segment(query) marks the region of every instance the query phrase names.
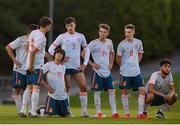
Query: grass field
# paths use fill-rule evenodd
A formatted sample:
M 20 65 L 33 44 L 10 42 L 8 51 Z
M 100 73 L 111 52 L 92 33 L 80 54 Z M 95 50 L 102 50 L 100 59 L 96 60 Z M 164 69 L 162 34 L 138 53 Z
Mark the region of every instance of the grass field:
M 79 98 L 78 96 L 72 96 L 70 100 L 71 100 L 71 108 L 72 112 L 77 116 L 74 118 L 61 118 L 57 117 L 53 118 L 19 118 L 17 117 L 15 105 L 0 105 L 0 123 L 3 124 L 9 123 L 13 123 L 20 124 L 18 123 L 25 124 L 43 124 L 41 123 L 48 124 L 118 124 L 122 123 L 137 124 L 170 124 L 168 123 L 175 124 L 180 124 L 180 101 L 179 99 L 175 105 L 174 105 L 170 111 L 166 113 L 166 115 L 167 119 L 163 120 L 159 119 L 156 119 L 154 116 L 156 112 L 158 109 L 158 107 L 150 107 L 148 111 L 149 115 L 152 119 L 137 119 L 135 118 L 137 113 L 137 93 L 133 92 L 129 94 L 129 97 L 130 111 L 132 118 L 128 119 L 120 119 L 104 118 L 100 119 L 94 118 L 81 118 L 80 115 L 81 114 Z M 110 109 L 108 96 L 107 92 L 105 92 L 101 95 L 102 99 L 102 109 L 103 113 L 110 117 L 111 115 L 111 111 Z M 89 92 L 88 99 L 88 110 L 89 114 L 94 115 L 95 113 L 95 109 L 93 101 L 93 92 Z M 117 106 L 118 112 L 122 115 L 123 115 L 123 111 L 120 99 L 120 93 L 118 89 L 116 92 Z M 174 76 L 176 83 L 180 83 L 180 73 L 176 73 Z M 177 85 L 176 88 L 178 88 Z

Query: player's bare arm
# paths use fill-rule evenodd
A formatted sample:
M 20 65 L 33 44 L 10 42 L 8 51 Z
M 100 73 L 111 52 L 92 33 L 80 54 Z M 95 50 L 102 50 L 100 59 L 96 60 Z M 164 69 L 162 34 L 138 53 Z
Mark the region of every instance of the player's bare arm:
M 142 59 L 142 57 L 143 53 L 138 53 L 138 57 L 139 63 Z
M 29 57 L 30 61 L 30 64 L 28 70 L 31 72 L 33 72 L 34 69 L 33 64 L 35 58 L 35 54 L 39 51 L 39 49 L 34 47 L 30 53 L 30 59 Z
M 122 56 L 120 56 L 116 55 L 116 63 L 120 66 L 122 62 Z
M 9 45 L 8 45 L 5 47 L 8 54 L 13 61 L 14 63 L 17 67 L 17 68 L 21 68 L 22 64 L 17 60 L 16 59 L 12 49 L 11 49 Z
M 170 101 L 175 92 L 174 85 L 169 85 L 169 87 L 170 89 L 168 94 L 166 95 L 165 100 Z
M 53 61 L 53 58 L 49 53 L 45 52 L 45 58 L 49 61 Z
M 82 63 L 78 69 L 82 71 L 84 71 L 86 67 L 89 60 L 90 54 L 89 49 L 86 45 L 86 48 L 85 46 L 83 50 L 84 52 L 84 60 L 83 65 Z M 83 54 L 82 53 L 82 55 L 83 55 Z
M 92 68 L 98 69 L 101 68 L 100 65 L 97 64 L 92 62 L 90 59 L 89 62 L 88 62 Z
M 110 61 L 108 68 L 110 71 L 112 68 L 114 63 L 115 53 L 114 52 L 110 52 L 109 57 L 109 63 Z
M 41 82 L 42 86 L 43 84 L 44 86 L 48 91 L 50 93 L 54 93 L 56 91 L 50 86 L 49 86 L 47 82 L 45 82 L 42 78 Z
M 165 95 L 163 93 L 159 92 L 154 89 L 154 84 L 152 83 L 150 83 L 148 88 L 148 92 L 153 93 L 154 94 L 165 98 Z
M 101 66 L 95 63 L 92 63 L 94 62 L 89 59 L 88 63 L 92 68 L 99 69 L 100 67 Z M 85 55 L 85 51 L 84 49 L 81 53 L 81 56 L 84 60 Z

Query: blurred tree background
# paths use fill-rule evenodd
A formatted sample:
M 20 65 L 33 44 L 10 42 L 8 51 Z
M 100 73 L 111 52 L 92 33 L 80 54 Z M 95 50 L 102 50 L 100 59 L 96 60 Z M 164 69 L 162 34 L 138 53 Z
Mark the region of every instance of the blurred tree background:
M 86 37 L 88 42 L 94 39 L 98 36 L 98 25 L 101 23 L 106 23 L 110 25 L 111 29 L 109 37 L 113 40 L 114 44 L 115 52 L 117 47 L 117 46 L 122 39 L 124 39 L 124 25 L 130 23 L 134 24 L 136 27 L 136 37 L 143 41 L 144 49 L 145 53 L 144 54 L 143 61 L 151 60 L 168 54 L 175 50 L 180 48 L 180 37 L 178 37 L 180 30 L 180 0 L 54 0 L 54 16 L 53 37 L 54 40 L 60 33 L 65 32 L 64 22 L 64 18 L 68 16 L 72 16 L 76 18 L 77 22 L 77 31 L 83 33 Z M 7 69 L 11 69 L 12 63 L 10 63 L 10 59 L 8 58 L 4 48 L 9 42 L 14 40 L 17 37 L 22 35 L 26 33 L 26 26 L 31 23 L 36 23 L 37 25 L 39 19 L 43 16 L 48 16 L 49 6 L 49 0 L 0 0 L 0 44 L 0 49 L 1 57 L 0 64 L 1 74 L 6 72 L 1 71 L 6 68 Z M 50 43 L 53 41 L 49 41 Z M 2 67 L 7 66 L 4 68 Z

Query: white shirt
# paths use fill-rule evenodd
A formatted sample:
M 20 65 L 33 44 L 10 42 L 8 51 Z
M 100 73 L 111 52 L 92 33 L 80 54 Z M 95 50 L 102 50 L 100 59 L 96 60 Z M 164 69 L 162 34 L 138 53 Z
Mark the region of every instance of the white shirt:
M 53 48 L 57 48 L 60 45 L 65 52 L 67 57 L 69 57 L 69 60 L 66 62 L 65 63 L 67 69 L 78 69 L 80 66 L 80 61 L 81 45 L 83 48 L 87 46 L 87 42 L 84 35 L 80 33 L 75 32 L 74 34 L 69 34 L 67 31 L 66 33 L 60 34 L 52 44 L 49 49 L 50 51 L 52 47 Z M 49 52 L 52 56 L 54 53 L 53 53 L 49 51 Z
M 170 72 L 170 74 L 165 77 L 167 78 L 163 78 L 161 75 L 161 72 L 159 71 L 155 72 L 151 75 L 151 76 L 145 87 L 146 92 L 148 92 L 148 90 L 149 84 L 153 84 L 154 85 L 154 89 L 159 92 L 166 94 L 168 93 L 170 89 L 169 90 L 169 85 L 173 85 L 174 84 L 172 75 Z
M 43 33 L 38 29 L 33 31 L 32 31 L 29 36 L 28 38 L 29 44 L 29 49 L 28 53 L 27 62 L 26 69 L 28 69 L 30 64 L 30 57 L 29 59 L 30 54 L 32 51 L 32 50 L 34 47 L 38 49 L 39 51 L 35 54 L 35 58 L 33 64 L 34 69 L 43 69 L 44 59 L 45 54 L 46 38 L 44 33 Z
M 111 40 L 110 39 L 106 39 L 106 41 L 104 43 L 99 40 L 100 39 L 96 39 L 92 41 L 91 41 L 89 45 L 88 46 L 91 54 L 93 58 L 94 62 L 95 63 L 99 65 L 100 65 L 100 69 L 94 69 L 96 73 L 100 76 L 104 78 L 108 77 L 110 74 L 110 70 L 108 69 L 109 63 L 109 57 L 110 53 L 114 53 L 113 45 Z
M 122 56 L 122 62 L 120 68 L 120 74 L 127 77 L 132 77 L 137 76 L 140 72 L 139 61 L 138 57 L 138 53 L 143 53 L 143 48 L 142 41 L 135 38 L 134 39 L 132 42 L 128 42 L 126 39 L 119 43 L 117 50 L 117 54 L 118 56 Z
M 57 64 L 53 61 L 51 62 L 49 62 L 44 65 L 44 69 L 43 72 L 46 73 L 47 73 L 47 81 L 50 86 L 55 90 L 55 92 L 51 94 L 49 93 L 47 94 L 51 97 L 57 100 L 63 100 L 67 99 L 67 94 L 65 90 L 66 90 L 65 85 L 64 74 L 65 76 L 65 66 L 60 64 L 59 65 Z
M 26 75 L 26 68 L 27 52 L 26 47 L 28 46 L 28 42 L 26 38 L 26 36 L 23 36 L 19 37 L 12 42 L 7 45 L 12 49 L 15 50 L 16 56 L 16 60 L 20 62 L 22 64 L 21 68 L 18 68 L 14 63 L 13 71 L 19 72 L 20 73 L 24 75 Z

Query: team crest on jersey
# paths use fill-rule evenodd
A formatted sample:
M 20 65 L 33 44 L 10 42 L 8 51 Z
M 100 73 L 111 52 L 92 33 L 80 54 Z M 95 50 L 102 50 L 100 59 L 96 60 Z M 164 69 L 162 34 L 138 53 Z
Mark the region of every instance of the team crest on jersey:
M 108 49 L 110 49 L 110 45 L 108 45 Z
M 69 42 L 71 40 L 68 39 L 65 41 Z
M 77 42 L 80 43 L 80 38 L 77 38 Z
M 58 78 L 62 78 L 62 72 L 57 72 L 57 74 Z

